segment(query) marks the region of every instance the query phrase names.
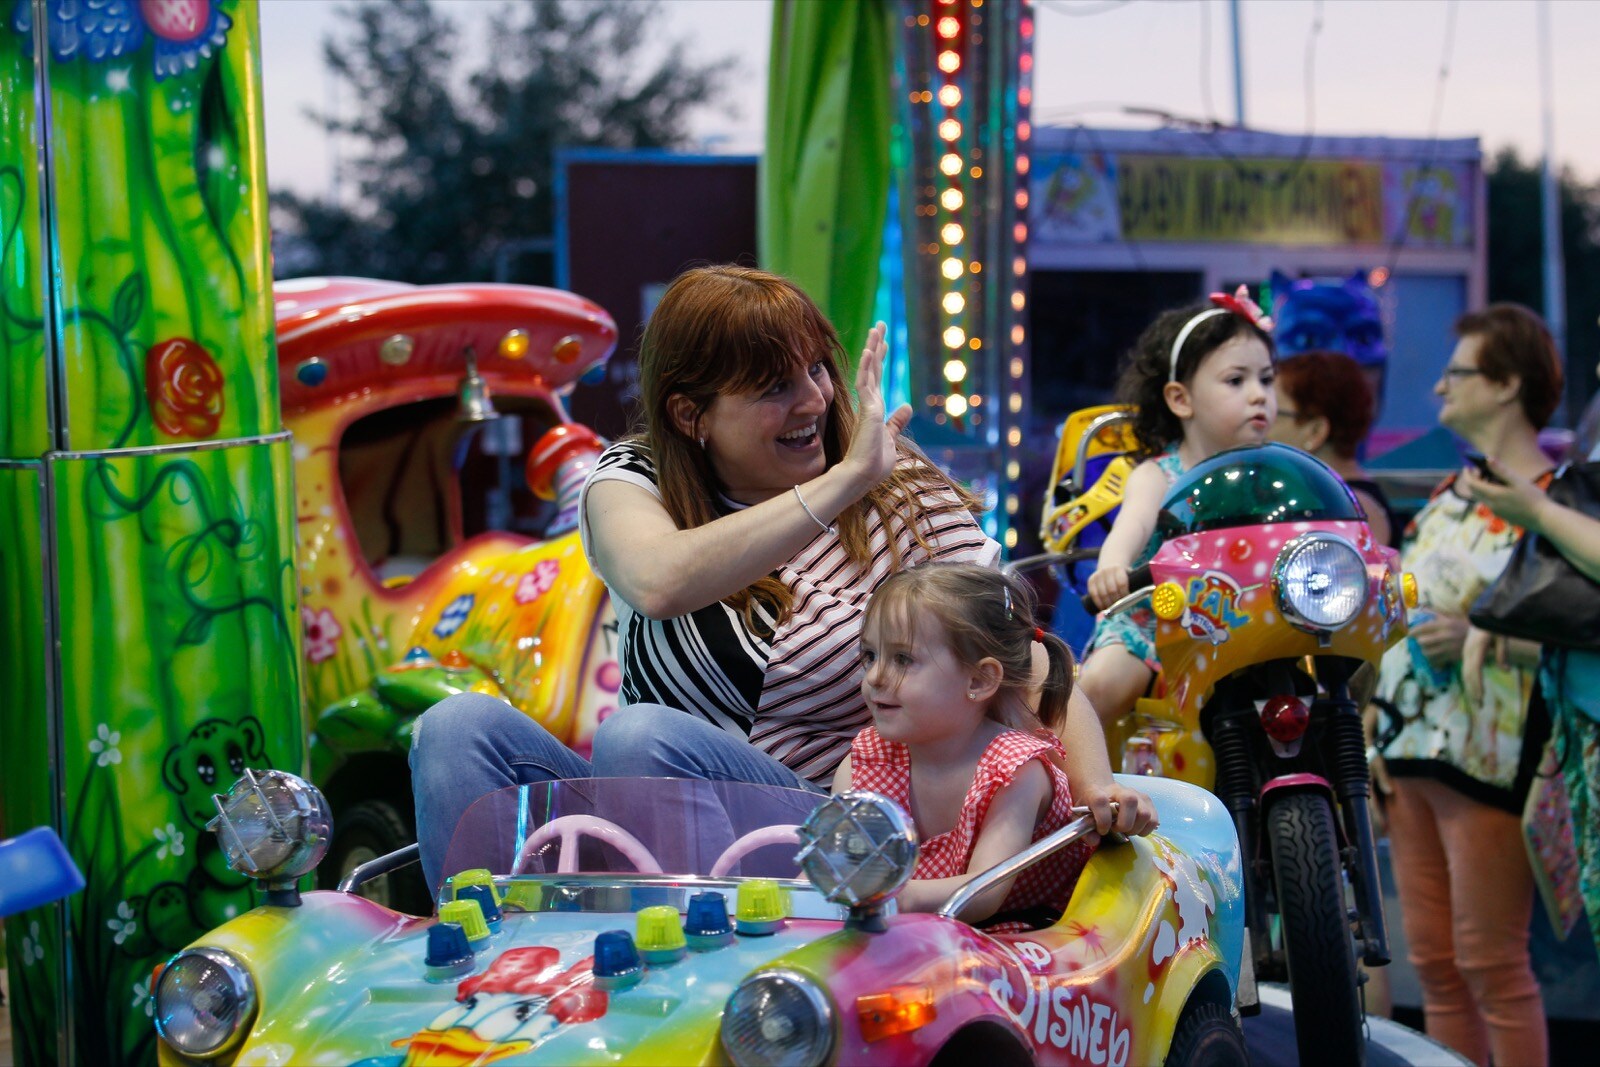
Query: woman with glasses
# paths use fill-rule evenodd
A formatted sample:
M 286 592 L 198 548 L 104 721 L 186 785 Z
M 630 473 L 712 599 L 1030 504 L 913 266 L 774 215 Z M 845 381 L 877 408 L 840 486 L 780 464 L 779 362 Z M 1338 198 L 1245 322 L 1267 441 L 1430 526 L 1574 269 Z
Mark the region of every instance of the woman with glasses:
M 1303 449 L 1328 465 L 1346 482 L 1365 510 L 1372 535 L 1377 542 L 1393 546 L 1397 531 L 1392 510 L 1380 486 L 1366 477 L 1356 456 L 1375 418 L 1376 396 L 1365 372 L 1354 358 L 1339 352 L 1314 350 L 1285 358 L 1278 363 L 1275 385 L 1278 400 L 1276 417 L 1268 435 L 1269 439 Z
M 1421 981 L 1427 1032 L 1481 1064 L 1542 1064 L 1548 1059 L 1541 993 L 1531 968 L 1527 938 L 1535 887 L 1522 838 L 1520 818 L 1539 748 L 1524 741 L 1529 696 L 1535 682 L 1538 648 L 1530 644 L 1483 668 L 1481 692 L 1467 695 L 1461 669 L 1469 606 L 1505 566 L 1522 530 L 1468 496 L 1465 484 L 1452 474 L 1407 528 L 1401 550 L 1403 568 L 1417 576 L 1420 600 L 1409 640 L 1392 648 L 1381 663 L 1376 704 L 1389 713 L 1380 720 L 1378 746 L 1391 788 L 1386 809 L 1408 955 Z M 1536 314 L 1516 304 L 1499 304 L 1462 316 L 1454 326 L 1458 340 L 1434 391 L 1442 400 L 1439 422 L 1519 479 L 1547 486 L 1551 464 L 1536 441 L 1562 396 L 1562 372 L 1552 337 Z

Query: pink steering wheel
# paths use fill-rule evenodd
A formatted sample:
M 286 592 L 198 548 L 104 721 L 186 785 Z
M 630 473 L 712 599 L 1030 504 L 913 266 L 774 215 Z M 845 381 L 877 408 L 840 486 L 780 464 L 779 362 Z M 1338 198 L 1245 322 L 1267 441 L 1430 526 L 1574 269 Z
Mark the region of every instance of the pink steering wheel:
M 752 831 L 733 842 L 717 859 L 710 872 L 710 877 L 721 877 L 726 875 L 738 861 L 757 849 L 771 845 L 785 844 L 800 845 L 800 840 L 797 833 L 799 826 L 794 824 L 779 824 Z
M 559 838 L 561 843 L 557 873 L 574 873 L 577 865 L 576 844 L 579 837 L 588 836 L 610 844 L 641 873 L 660 874 L 662 869 L 649 850 L 630 833 L 613 823 L 592 815 L 570 815 L 555 819 L 541 826 L 524 842 L 511 871 L 512 876 L 523 874 L 534 856 L 553 839 Z

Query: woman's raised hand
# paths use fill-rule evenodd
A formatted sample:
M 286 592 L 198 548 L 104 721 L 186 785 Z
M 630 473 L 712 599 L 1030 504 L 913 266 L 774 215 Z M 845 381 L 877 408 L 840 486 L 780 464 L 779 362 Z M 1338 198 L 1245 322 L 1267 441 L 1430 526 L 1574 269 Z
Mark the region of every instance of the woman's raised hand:
M 887 350 L 885 324 L 879 321 L 871 331 L 857 367 L 856 386 L 859 414 L 857 428 L 844 462 L 855 467 L 867 488 L 876 485 L 891 473 L 898 459 L 896 441 L 909 422 L 912 413 L 909 405 L 902 405 L 886 418 L 882 387 L 883 365 Z

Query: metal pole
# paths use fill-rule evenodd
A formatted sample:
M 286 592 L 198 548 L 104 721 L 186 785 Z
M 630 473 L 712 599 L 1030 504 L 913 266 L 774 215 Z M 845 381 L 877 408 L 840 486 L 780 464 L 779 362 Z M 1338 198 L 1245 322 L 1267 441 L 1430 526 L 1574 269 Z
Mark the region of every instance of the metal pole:
M 1240 128 L 1244 128 L 1246 124 L 1242 51 L 1241 8 L 1241 0 L 1229 0 L 1233 63 L 1234 103 L 1235 109 L 1235 125 Z
M 1565 355 L 1566 339 L 1566 316 L 1563 255 L 1562 251 L 1559 184 L 1554 145 L 1553 116 L 1553 81 L 1550 48 L 1550 0 L 1540 0 L 1536 7 L 1541 96 L 1542 142 L 1543 160 L 1541 170 L 1544 316 L 1559 349 Z

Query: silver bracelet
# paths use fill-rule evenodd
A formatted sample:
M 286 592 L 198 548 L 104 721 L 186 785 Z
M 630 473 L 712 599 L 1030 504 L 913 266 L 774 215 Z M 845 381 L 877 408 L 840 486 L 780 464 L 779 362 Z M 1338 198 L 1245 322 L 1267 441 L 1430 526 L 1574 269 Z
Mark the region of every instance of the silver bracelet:
M 823 523 L 811 509 L 802 496 L 799 485 L 797 483 L 793 488 L 794 495 L 804 511 L 823 531 L 830 534 L 836 533 L 835 526 Z

